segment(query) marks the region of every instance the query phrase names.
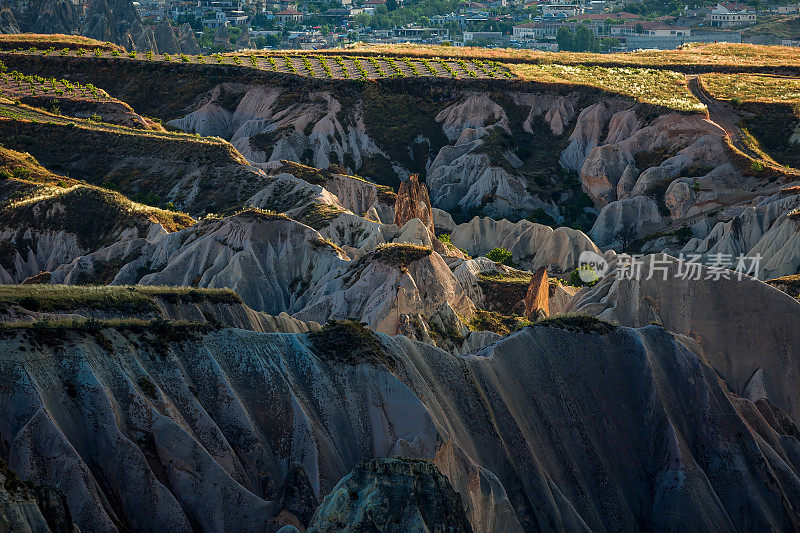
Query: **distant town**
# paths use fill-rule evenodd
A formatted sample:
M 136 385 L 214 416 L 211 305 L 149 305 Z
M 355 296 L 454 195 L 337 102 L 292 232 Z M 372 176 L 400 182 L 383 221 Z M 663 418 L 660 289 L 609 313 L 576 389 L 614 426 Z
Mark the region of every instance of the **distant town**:
M 139 0 L 132 2 L 143 26 L 171 30 L 180 38 L 179 32 L 193 33 L 199 49 L 205 52 L 221 52 L 248 49 L 319 49 L 343 46 L 354 42 L 375 43 L 406 43 L 535 49 L 549 51 L 615 52 L 645 49 L 673 49 L 692 42 L 749 42 L 800 47 L 800 4 L 770 4 L 755 0 L 749 2 L 683 5 L 674 0 L 663 2 L 627 2 L 608 0 L 494 0 L 483 2 L 444 0 L 417 1 L 391 0 L 335 0 L 331 2 L 288 0 Z M 90 14 L 91 0 L 70 0 L 80 24 Z M 29 0 L 12 0 L 11 7 L 21 18 L 30 7 Z

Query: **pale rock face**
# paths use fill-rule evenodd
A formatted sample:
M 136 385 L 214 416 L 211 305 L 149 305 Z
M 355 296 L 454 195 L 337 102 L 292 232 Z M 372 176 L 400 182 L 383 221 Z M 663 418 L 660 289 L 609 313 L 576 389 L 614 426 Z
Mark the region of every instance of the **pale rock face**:
M 507 116 L 503 108 L 493 101 L 486 94 L 469 93 L 458 103 L 451 105 L 444 109 L 435 117 L 436 121 L 442 123 L 442 128 L 445 134 L 451 141 L 458 140 L 465 130 L 483 128 L 491 125 L 501 127 L 510 133 L 510 128 Z M 456 144 L 464 144 L 462 141 Z
M 88 332 L 64 330 L 60 349 L 20 336 L 4 336 L 0 346 L 0 403 L 0 438 L 8 444 L 10 466 L 30 481 L 58 483 L 64 491 L 72 515 L 82 530 L 140 529 L 265 531 L 286 525 L 278 494 L 289 473 L 302 467 L 315 498 L 329 498 L 316 517 L 337 515 L 357 505 L 365 517 L 384 507 L 386 491 L 337 491 L 336 484 L 362 460 L 397 455 L 433 459 L 460 495 L 464 512 L 473 530 L 613 530 L 673 528 L 689 522 L 704 530 L 729 529 L 787 530 L 793 527 L 797 461 L 790 436 L 750 401 L 731 393 L 707 362 L 719 350 L 738 350 L 733 372 L 750 382 L 755 370 L 763 368 L 763 391 L 774 397 L 777 380 L 793 379 L 778 362 L 756 346 L 736 344 L 763 334 L 735 321 L 730 332 L 712 339 L 704 335 L 705 356 L 695 341 L 654 326 L 633 329 L 574 320 L 566 330 L 548 324 L 525 328 L 472 354 L 456 356 L 403 337 L 377 336 L 378 358 L 335 362 L 317 350 L 314 335 L 269 334 L 227 329 L 190 335 L 178 342 L 156 342 L 156 332 L 102 329 L 103 342 Z M 738 309 L 726 317 L 748 321 L 761 308 L 741 313 L 742 302 L 786 311 L 788 296 L 771 289 L 726 300 Z M 695 295 L 692 331 L 701 331 L 717 291 Z M 784 336 L 786 360 L 795 365 L 797 338 Z M 791 336 L 795 316 L 776 314 L 790 323 L 774 325 Z M 684 301 L 674 316 L 686 317 Z M 410 488 L 397 477 L 399 491 Z M 782 482 L 765 484 L 771 474 Z M 348 500 L 332 505 L 338 494 Z
M 797 354 L 796 348 L 800 343 L 800 330 L 790 325 L 800 319 L 800 302 L 772 287 L 748 276 L 737 277 L 735 273 L 728 279 L 715 279 L 704 266 L 697 281 L 678 276 L 682 265 L 677 259 L 663 255 L 645 256 L 641 275 L 635 280 L 620 278 L 614 269 L 596 285 L 577 294 L 568 306 L 566 312 L 588 314 L 624 325 L 637 326 L 658 322 L 671 331 L 691 336 L 700 343 L 708 360 L 727 382 L 731 392 L 744 395 L 746 385 L 757 370 L 762 369 L 764 386 L 769 400 L 795 418 L 800 414 L 800 377 L 788 368 L 796 364 L 789 362 L 790 353 Z
M 542 118 L 548 125 L 554 135 L 560 136 L 564 134 L 575 115 L 575 101 L 571 96 L 562 96 L 534 93 L 512 93 L 512 97 L 517 104 L 530 107 L 529 113 L 522 125 L 524 130 L 533 133 L 533 121 L 538 118 Z
M 503 168 L 492 165 L 487 154 L 473 152 L 483 143 L 481 139 L 469 144 L 451 147 L 443 147 L 430 167 L 426 179 L 434 205 L 446 210 L 451 210 L 458 206 L 468 209 L 482 206 L 485 214 L 493 216 L 519 216 L 541 207 L 550 212 L 554 212 L 554 206 L 532 196 L 527 190 L 524 180 L 510 173 Z
M 0 416 L 0 434 L 9 443 L 11 467 L 31 481 L 58 483 L 64 491 L 72 515 L 82 530 L 116 531 L 113 520 L 133 528 L 176 531 L 209 530 L 262 531 L 279 509 L 274 497 L 290 466 L 301 464 L 317 497 L 326 494 L 359 460 L 389 455 L 399 440 L 415 443 L 421 455 L 433 458 L 437 433 L 422 403 L 386 370 L 372 366 L 333 366 L 313 355 L 305 336 L 265 334 L 232 329 L 213 334 L 199 343 L 187 337 L 185 350 L 163 352 L 156 357 L 153 345 L 131 333 L 104 331 L 120 362 L 102 365 L 94 355 L 105 350 L 87 339 L 75 342 L 64 357 L 46 359 L 34 381 L 22 370 L 32 362 L 33 354 L 12 360 L 4 355 L 0 376 L 15 387 L 0 392 L 6 410 Z M 125 516 L 116 515 L 108 500 L 112 499 Z M 42 379 L 59 387 L 43 389 Z M 115 480 L 100 485 L 97 479 Z M 128 342 L 142 343 L 137 350 Z
M 631 193 L 634 196 L 643 194 L 653 186 L 669 181 L 679 176 L 693 165 L 708 167 L 717 167 L 723 164 L 726 153 L 721 137 L 709 135 L 702 137 L 656 167 L 645 169 L 640 175 Z
M 629 108 L 613 114 L 609 122 L 609 129 L 608 134 L 604 142 L 607 144 L 615 144 L 633 135 L 637 130 L 641 128 L 641 124 L 636 114 L 636 108 Z
M 41 231 L 34 227 L 6 228 L 0 231 L 0 241 L 17 243 L 21 246 L 27 243 L 34 243 L 34 248 L 28 248 L 25 254 L 21 254 L 19 250 L 15 251 L 12 263 L 8 269 L 0 264 L 0 283 L 7 284 L 19 283 L 42 272 L 51 271 L 93 251 L 82 246 L 76 234 L 65 231 Z M 133 227 L 121 231 L 115 235 L 111 236 L 112 241 L 123 242 L 140 238 L 149 238 L 167 234 L 162 225 L 155 223 L 150 223 L 141 228 Z
M 380 201 L 378 194 L 378 186 L 372 183 L 339 174 L 334 174 L 324 183 L 324 188 L 332 193 L 338 200 L 343 207 L 358 215 L 363 215 Z
M 793 132 L 790 137 L 788 141 L 788 144 L 793 146 L 800 145 L 800 125 L 798 125 Z
M 391 242 L 400 231 L 395 225 L 386 225 L 371 221 L 348 212 L 344 212 L 334 219 L 325 227 L 319 230 L 321 236 L 349 250 L 367 251 L 387 242 Z
M 430 317 L 439 311 L 443 306 L 448 305 L 460 315 L 469 318 L 474 313 L 474 305 L 461 289 L 460 285 L 439 254 L 432 252 L 426 256 L 412 262 L 406 268 L 400 268 L 390 262 L 368 256 L 359 260 L 339 276 L 340 284 L 330 284 L 314 295 L 303 309 L 293 315 L 297 318 L 304 321 L 324 322 L 329 319 L 344 319 L 353 317 L 369 324 L 372 329 L 392 335 L 397 334 L 404 322 L 404 317 Z
M 636 238 L 653 232 L 663 227 L 662 216 L 655 201 L 648 196 L 636 196 L 616 201 L 604 206 L 590 232 L 593 241 L 600 246 L 609 245 L 617 241 L 615 233 L 624 227 L 629 227 L 634 230 Z
M 723 254 L 736 258 L 741 255 L 752 258 L 761 256 L 756 274 L 759 279 L 765 280 L 786 275 L 795 274 L 800 266 L 800 236 L 797 230 L 797 222 L 789 218 L 789 213 L 800 205 L 800 196 L 796 195 L 785 197 L 777 195 L 766 198 L 754 206 L 746 209 L 728 221 L 719 222 L 711 228 L 703 239 L 692 239 L 681 251 L 686 254 Z
M 496 247 L 502 247 L 512 252 L 512 259 L 524 268 L 534 271 L 544 267 L 559 273 L 570 271 L 577 267 L 577 263 L 581 252 L 589 250 L 599 253 L 597 246 L 582 232 L 571 228 L 561 227 L 554 230 L 548 226 L 534 223 L 524 220 L 514 223 L 504 219 L 498 221 L 493 219 L 475 217 L 470 222 L 456 226 L 451 235 L 451 240 L 454 245 L 465 250 L 471 255 L 483 255 Z
M 231 89 L 232 83 L 213 88 L 205 103 L 185 117 L 169 122 L 174 126 L 203 135 L 213 135 L 227 139 L 252 163 L 285 160 L 300 162 L 303 154 L 310 150 L 312 154 L 310 164 L 318 168 L 327 168 L 332 163 L 341 163 L 346 153 L 354 159 L 356 169 L 361 166 L 363 158 L 382 153 L 366 134 L 361 107 L 352 110 L 353 119 L 346 129 L 336 116 L 341 110 L 341 104 L 328 92 L 323 91 L 310 94 L 307 100 L 278 109 L 277 102 L 282 90 L 261 86 L 235 86 L 243 95 L 234 113 L 220 108 L 218 101 L 221 89 Z M 252 144 L 251 138 L 262 133 L 275 135 L 277 139 L 269 154 Z M 331 154 L 335 154 L 336 160 L 329 159 Z
M 543 325 L 520 331 L 471 355 L 444 363 L 415 354 L 411 382 L 425 404 L 441 406 L 433 418 L 448 428 L 442 438 L 449 438 L 482 467 L 497 475 L 526 530 L 551 528 L 569 530 L 636 529 L 638 520 L 669 528 L 687 520 L 703 529 L 751 520 L 728 511 L 744 504 L 764 523 L 785 524 L 793 520 L 780 502 L 780 489 L 765 488 L 759 474 L 743 474 L 750 468 L 741 466 L 753 453 L 792 478 L 783 455 L 793 446 L 761 422 L 752 424 L 761 418 L 753 404 L 730 394 L 691 341 L 653 326 L 637 330 L 619 328 L 608 334 L 579 333 L 575 338 Z M 648 505 L 638 511 L 629 507 L 630 496 L 646 492 Z M 534 517 L 523 513 L 530 501 L 541 502 Z M 516 443 L 509 457 L 497 452 L 510 442 Z M 753 492 L 765 495 L 770 504 L 755 503 Z M 437 382 L 440 376 L 458 380 L 443 387 Z M 605 502 L 602 511 L 589 502 L 599 497 Z M 574 472 L 580 472 L 582 483 L 576 488 Z M 596 379 L 600 372 L 620 379 Z M 642 477 L 642 464 L 649 465 L 647 477 Z M 455 395 L 445 392 L 454 385 L 460 392 Z M 592 420 L 605 420 L 602 430 Z M 700 460 L 709 452 L 716 460 Z M 467 422 L 455 413 L 469 413 Z M 533 438 L 537 446 L 524 445 Z M 740 439 L 733 427 L 743 430 Z M 704 421 L 687 425 L 686 420 Z
M 450 233 L 456 226 L 450 214 L 446 211 L 436 208 L 432 208 L 433 219 L 435 228 L 438 231 L 446 233 Z
M 630 103 L 614 100 L 607 100 L 584 108 L 578 116 L 575 128 L 570 136 L 570 143 L 561 156 L 560 163 L 566 168 L 577 172 L 581 170 L 588 155 L 601 141 L 601 137 L 606 125 L 614 114 L 618 111 L 630 107 Z
M 630 128 L 624 117 L 633 116 L 625 110 L 614 124 L 615 130 L 609 129 L 608 140 L 600 146 L 594 146 L 585 152 L 585 157 L 579 168 L 584 189 L 594 201 L 603 204 L 615 200 L 619 182 L 628 166 L 633 163 L 636 154 L 658 149 L 677 152 L 676 156 L 668 159 L 658 167 L 643 169 L 630 193 L 631 196 L 640 195 L 649 187 L 661 181 L 677 177 L 685 169 L 693 165 L 705 166 L 724 163 L 722 141 L 726 132 L 700 116 L 688 116 L 675 113 L 660 116 L 648 125 L 637 129 Z M 600 108 L 587 117 L 584 135 L 573 141 L 578 146 L 581 139 L 597 139 L 597 127 L 602 127 L 606 116 Z M 564 154 L 570 151 L 571 145 Z
M 749 192 L 763 185 L 759 180 L 751 177 L 744 176 L 730 164 L 726 163 L 716 167 L 706 175 L 698 178 L 679 178 L 671 183 L 665 193 L 665 203 L 670 210 L 673 219 L 689 218 L 740 202 L 753 193 Z
M 196 133 L 202 136 L 212 136 L 229 139 L 234 131 L 232 113 L 220 106 L 219 99 L 223 91 L 241 92 L 244 88 L 238 84 L 223 84 L 212 89 L 205 102 L 199 108 L 182 118 L 170 121 L 168 124 L 190 133 Z
M 206 287 L 226 287 L 234 289 L 251 308 L 272 314 L 299 309 L 306 299 L 309 286 L 325 285 L 336 273 L 337 268 L 346 263 L 347 256 L 322 242 L 322 236 L 311 228 L 284 218 L 250 214 L 246 213 L 220 220 L 206 220 L 184 230 L 149 240 L 139 239 L 122 242 L 81 258 L 53 271 L 52 283 L 74 283 L 94 262 L 114 260 L 125 263 L 111 284 L 180 285 Z M 140 268 L 151 273 L 131 279 Z
M 245 201 L 245 206 L 281 212 L 287 212 L 304 207 L 312 203 L 322 203 L 344 208 L 336 195 L 320 185 L 311 184 L 288 173 L 282 173 L 266 178 L 269 184 Z
M 617 185 L 617 199 L 621 200 L 626 198 L 630 195 L 639 176 L 639 172 L 634 163 L 628 164 L 623 172 Z
M 447 477 L 455 490 L 460 495 L 473 531 L 479 531 L 503 533 L 522 532 L 523 530 L 501 482 L 493 473 L 477 464 L 462 450 L 449 441 L 441 446 L 435 456 L 434 463 L 443 475 Z
M 551 293 L 549 301 L 550 309 L 550 316 L 558 316 L 564 314 L 571 300 L 579 290 L 579 288 L 565 285 L 559 282 L 551 284 Z

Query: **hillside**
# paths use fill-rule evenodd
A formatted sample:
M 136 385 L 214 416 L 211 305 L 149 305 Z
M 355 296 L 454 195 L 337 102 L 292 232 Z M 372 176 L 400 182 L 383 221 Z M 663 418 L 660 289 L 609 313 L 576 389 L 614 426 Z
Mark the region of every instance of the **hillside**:
M 385 531 L 800 531 L 799 381 L 800 163 L 800 60 L 789 49 L 708 43 L 664 52 L 590 54 L 400 45 L 196 55 L 126 52 L 115 45 L 70 36 L 0 35 L 0 531 L 262 531 L 266 532 Z M 105 26 L 97 4 L 90 15 L 98 35 Z

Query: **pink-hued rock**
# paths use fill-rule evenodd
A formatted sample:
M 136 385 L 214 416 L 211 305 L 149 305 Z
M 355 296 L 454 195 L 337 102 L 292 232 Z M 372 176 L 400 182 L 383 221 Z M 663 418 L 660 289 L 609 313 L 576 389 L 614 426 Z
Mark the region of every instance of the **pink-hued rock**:
M 434 234 L 434 226 L 432 210 L 429 194 L 426 185 L 419 182 L 418 174 L 411 174 L 408 179 L 400 184 L 395 205 L 395 212 L 394 223 L 399 227 L 404 226 L 406 222 L 414 218 L 420 219 L 429 230 L 431 234 Z
M 534 319 L 542 316 L 546 317 L 549 316 L 549 285 L 546 267 L 542 267 L 534 273 L 531 279 L 525 301 L 525 310 L 524 315 L 526 319 Z

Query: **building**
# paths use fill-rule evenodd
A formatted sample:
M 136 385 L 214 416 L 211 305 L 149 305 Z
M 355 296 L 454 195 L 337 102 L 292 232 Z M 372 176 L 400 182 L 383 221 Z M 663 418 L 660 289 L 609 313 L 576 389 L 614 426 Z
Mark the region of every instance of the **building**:
M 674 49 L 686 43 L 703 43 L 724 42 L 741 43 L 741 32 L 735 31 L 692 30 L 690 35 L 661 35 L 657 36 L 653 35 L 635 34 L 626 37 L 626 47 L 629 50 L 646 49 Z
M 463 34 L 463 39 L 465 43 L 473 41 L 485 41 L 502 42 L 504 39 L 502 32 L 475 32 L 465 31 Z
M 640 35 L 644 36 L 659 37 L 672 37 L 676 36 L 687 37 L 691 35 L 691 29 L 683 27 L 674 26 L 657 22 L 645 21 L 640 22 L 628 22 L 624 24 L 611 26 L 611 35 L 615 37 Z
M 378 7 L 386 5 L 386 0 L 367 0 L 362 3 L 361 7 L 362 7 L 365 13 L 371 13 L 375 11 Z
M 433 38 L 444 39 L 449 39 L 449 30 L 445 28 L 433 27 L 422 27 L 410 26 L 403 28 L 394 28 L 391 32 L 391 37 L 395 40 L 424 40 Z
M 708 21 L 710 26 L 715 27 L 733 26 L 738 25 L 755 23 L 757 18 L 756 11 L 743 4 L 735 3 L 718 3 L 710 12 L 706 17 L 706 21 Z
M 781 5 L 775 6 L 773 12 L 777 13 L 782 15 L 793 14 L 800 12 L 800 4 L 790 4 L 788 5 Z
M 584 13 L 583 5 L 580 2 L 571 0 L 556 0 L 542 5 L 542 13 L 543 17 L 554 16 L 559 16 L 574 17 Z
M 555 39 L 559 27 L 565 26 L 572 30 L 577 25 L 573 24 L 565 24 L 561 22 L 551 21 L 541 21 L 539 22 L 532 22 L 519 25 L 513 26 L 512 31 L 513 39 L 518 40 L 551 39 Z
M 637 21 L 642 18 L 638 15 L 630 13 L 622 12 L 618 13 L 587 14 L 575 16 L 569 21 L 585 25 L 591 29 L 595 35 L 599 37 L 608 36 L 612 35 L 612 28 L 616 25 L 625 24 L 629 22 Z
M 303 14 L 294 10 L 288 9 L 275 13 L 275 18 L 277 18 L 279 24 L 284 25 L 291 22 L 298 22 L 302 21 Z

